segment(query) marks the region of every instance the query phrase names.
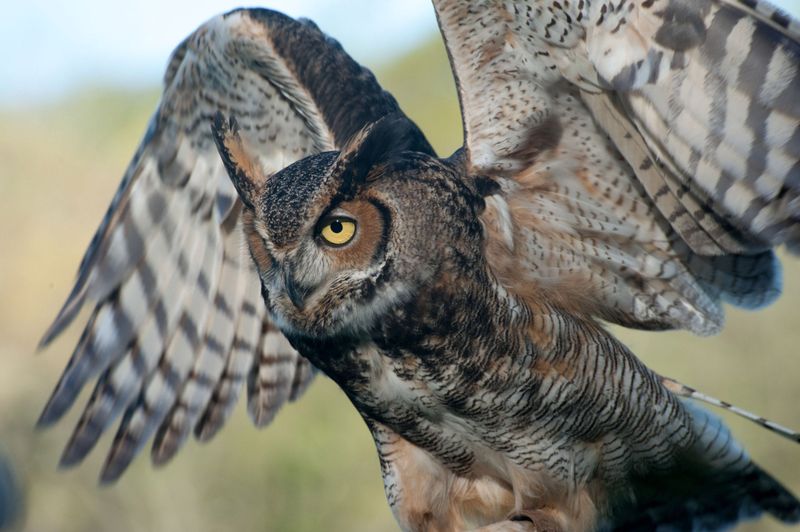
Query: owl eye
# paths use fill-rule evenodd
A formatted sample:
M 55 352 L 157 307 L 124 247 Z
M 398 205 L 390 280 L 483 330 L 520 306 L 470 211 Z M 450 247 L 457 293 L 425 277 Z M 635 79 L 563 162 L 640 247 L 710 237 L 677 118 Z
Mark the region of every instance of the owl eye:
M 333 217 L 324 222 L 321 229 L 320 235 L 327 244 L 334 246 L 343 246 L 352 240 L 356 231 L 356 223 L 354 220 L 342 217 Z

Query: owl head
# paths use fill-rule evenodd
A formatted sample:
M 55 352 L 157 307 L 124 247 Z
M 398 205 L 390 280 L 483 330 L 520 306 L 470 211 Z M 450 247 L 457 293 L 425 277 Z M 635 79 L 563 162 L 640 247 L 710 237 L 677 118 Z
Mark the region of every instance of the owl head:
M 457 274 L 453 271 L 479 259 L 481 232 L 478 215 L 483 203 L 481 197 L 461 179 L 458 165 L 435 157 L 416 126 L 403 116 L 389 115 L 358 132 L 340 152 L 325 152 L 305 158 L 272 175 L 265 175 L 239 136 L 235 120 L 226 123 L 219 115 L 213 127 L 215 140 L 227 170 L 244 206 L 244 233 L 261 279 L 263 296 L 272 319 L 286 333 L 311 337 L 362 336 L 382 321 L 386 314 L 425 294 L 425 289 Z

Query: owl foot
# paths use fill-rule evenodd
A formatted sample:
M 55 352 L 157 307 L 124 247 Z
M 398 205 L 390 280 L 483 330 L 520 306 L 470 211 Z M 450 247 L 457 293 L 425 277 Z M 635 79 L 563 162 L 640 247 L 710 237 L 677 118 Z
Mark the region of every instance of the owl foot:
M 483 527 L 472 532 L 564 532 L 563 528 L 548 512 L 540 510 L 531 510 L 527 511 L 516 512 L 509 516 L 507 520 Z

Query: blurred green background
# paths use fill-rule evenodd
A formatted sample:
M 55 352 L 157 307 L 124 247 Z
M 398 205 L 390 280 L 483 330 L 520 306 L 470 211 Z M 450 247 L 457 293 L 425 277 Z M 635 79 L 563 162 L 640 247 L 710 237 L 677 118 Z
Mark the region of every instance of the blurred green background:
M 26 499 L 15 529 L 37 531 L 150 530 L 388 531 L 397 529 L 384 498 L 378 463 L 368 432 L 341 392 L 330 381 L 320 377 L 298 404 L 288 405 L 266 431 L 252 428 L 241 403 L 224 430 L 209 444 L 189 443 L 170 464 L 155 471 L 144 452 L 115 486 L 99 488 L 95 479 L 110 438 L 108 434 L 84 465 L 70 471 L 57 471 L 58 456 L 79 414 L 75 410 L 53 430 L 35 431 L 33 426 L 80 332 L 75 326 L 44 353 L 35 353 L 36 342 L 68 292 L 80 258 L 117 185 L 159 96 L 156 89 L 140 92 L 97 89 L 80 91 L 51 104 L 0 109 L 0 402 L 0 451 L 9 455 Z M 717 338 L 698 338 L 686 333 L 646 333 L 617 331 L 639 356 L 660 372 L 794 428 L 800 428 L 800 315 L 800 260 L 785 261 L 785 294 L 776 304 L 755 314 L 729 308 L 727 329 Z M 441 154 L 448 154 L 460 144 L 460 119 L 446 55 L 437 36 L 392 64 L 371 64 L 383 86 L 395 95 L 406 112 L 422 127 Z M 737 418 L 725 417 L 756 460 L 800 495 L 800 447 Z M 767 517 L 740 529 L 759 532 L 785 529 Z

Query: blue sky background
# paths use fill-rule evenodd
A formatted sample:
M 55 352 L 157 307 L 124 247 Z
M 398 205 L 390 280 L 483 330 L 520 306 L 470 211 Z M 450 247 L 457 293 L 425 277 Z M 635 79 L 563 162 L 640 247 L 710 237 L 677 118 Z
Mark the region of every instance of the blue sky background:
M 158 85 L 169 53 L 184 37 L 205 20 L 217 14 L 242 5 L 242 0 L 136 0 L 125 2 L 106 0 L 77 0 L 71 1 L 30 0 L 6 2 L 0 18 L 0 105 L 30 104 L 59 97 L 83 85 L 115 85 L 133 88 Z M 376 62 L 402 53 L 436 31 L 435 17 L 429 0 L 263 0 L 264 4 L 292 15 L 312 18 L 325 31 L 340 40 L 347 50 L 362 62 Z M 775 3 L 800 17 L 800 0 L 781 0 Z

